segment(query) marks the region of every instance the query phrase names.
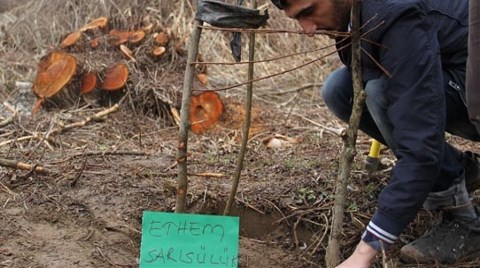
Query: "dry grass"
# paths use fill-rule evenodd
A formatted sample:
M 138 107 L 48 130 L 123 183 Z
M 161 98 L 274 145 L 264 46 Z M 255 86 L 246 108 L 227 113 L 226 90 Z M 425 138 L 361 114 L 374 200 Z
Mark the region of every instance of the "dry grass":
M 10 92 L 15 90 L 15 81 L 33 81 L 36 73 L 36 63 L 68 33 L 80 27 L 92 19 L 102 16 L 122 16 L 141 15 L 147 13 L 159 18 L 179 36 L 188 36 L 192 29 L 196 1 L 172 0 L 148 1 L 106 0 L 86 1 L 38 0 L 25 3 L 19 2 L 18 6 L 0 15 L 0 24 L 4 30 L 2 41 L 0 45 L 0 83 Z M 263 60 L 275 58 L 289 54 L 310 51 L 333 44 L 327 37 L 306 38 L 300 34 L 284 33 L 280 34 L 258 34 L 256 40 L 256 59 Z M 319 84 L 338 63 L 335 54 L 298 70 L 256 83 L 257 91 L 273 92 L 306 84 Z M 233 62 L 229 46 L 230 33 L 219 31 L 203 30 L 200 50 L 206 61 L 219 62 Z M 285 71 L 294 67 L 318 58 L 328 53 L 323 51 L 303 54 L 269 62 L 263 62 L 255 65 L 255 77 L 261 77 Z M 212 88 L 239 83 L 246 81 L 247 65 L 214 65 L 210 67 L 210 80 Z M 267 29 L 299 29 L 295 22 L 287 18 L 267 1 L 259 1 L 259 6 L 268 7 L 270 18 Z M 243 59 L 248 59 L 247 36 L 244 35 Z M 225 94 L 241 94 L 243 88 L 227 91 Z M 249 0 L 245 5 L 250 5 Z

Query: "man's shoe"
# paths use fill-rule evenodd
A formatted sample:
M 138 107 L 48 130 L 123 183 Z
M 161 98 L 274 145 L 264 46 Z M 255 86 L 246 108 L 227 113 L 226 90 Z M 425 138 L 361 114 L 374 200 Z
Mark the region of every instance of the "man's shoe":
M 468 192 L 472 192 L 480 188 L 480 155 L 477 154 L 470 151 L 466 151 L 463 153 L 464 157 L 465 158 L 460 161 L 465 171 L 465 179 L 466 187 Z
M 400 251 L 400 258 L 405 262 L 409 263 L 424 264 L 440 262 L 446 264 L 452 264 L 458 261 L 472 258 L 480 256 L 480 232 L 474 231 L 466 226 L 462 222 L 456 221 L 444 220 L 439 224 L 433 230 L 414 241 L 402 247 Z

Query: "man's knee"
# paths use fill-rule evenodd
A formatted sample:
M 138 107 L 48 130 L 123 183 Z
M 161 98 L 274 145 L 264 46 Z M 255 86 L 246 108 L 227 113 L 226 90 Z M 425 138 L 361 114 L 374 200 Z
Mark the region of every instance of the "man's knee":
M 353 94 L 351 79 L 351 74 L 346 67 L 341 67 L 330 74 L 325 81 L 320 93 L 321 93 L 322 98 L 329 108 L 339 106 L 343 106 L 349 103 L 351 98 Z

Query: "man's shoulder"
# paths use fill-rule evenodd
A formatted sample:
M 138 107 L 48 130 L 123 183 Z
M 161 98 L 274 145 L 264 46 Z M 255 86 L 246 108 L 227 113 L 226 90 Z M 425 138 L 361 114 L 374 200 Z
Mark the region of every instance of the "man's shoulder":
M 364 18 L 370 17 L 394 18 L 403 14 L 406 12 L 415 12 L 415 10 L 422 12 L 428 12 L 433 10 L 443 12 L 454 11 L 460 9 L 464 9 L 468 8 L 469 0 L 458 0 L 454 1 L 450 0 L 364 0 L 362 3 L 362 11 Z

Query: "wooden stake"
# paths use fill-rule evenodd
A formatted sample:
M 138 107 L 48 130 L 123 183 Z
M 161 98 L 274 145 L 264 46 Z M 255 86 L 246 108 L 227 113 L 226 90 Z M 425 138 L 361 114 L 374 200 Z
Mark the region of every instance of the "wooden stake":
M 237 161 L 237 164 L 232 185 L 231 191 L 223 214 L 228 215 L 229 214 L 234 202 L 238 187 L 244 160 L 246 149 L 247 144 L 249 137 L 249 133 L 251 118 L 252 101 L 253 93 L 253 82 L 254 70 L 255 50 L 255 32 L 251 32 L 249 35 L 249 53 L 248 76 L 248 81 L 252 81 L 247 84 L 247 94 L 246 113 L 245 124 L 242 130 L 242 142 L 240 150 Z M 253 8 L 257 8 L 257 0 L 252 0 Z

